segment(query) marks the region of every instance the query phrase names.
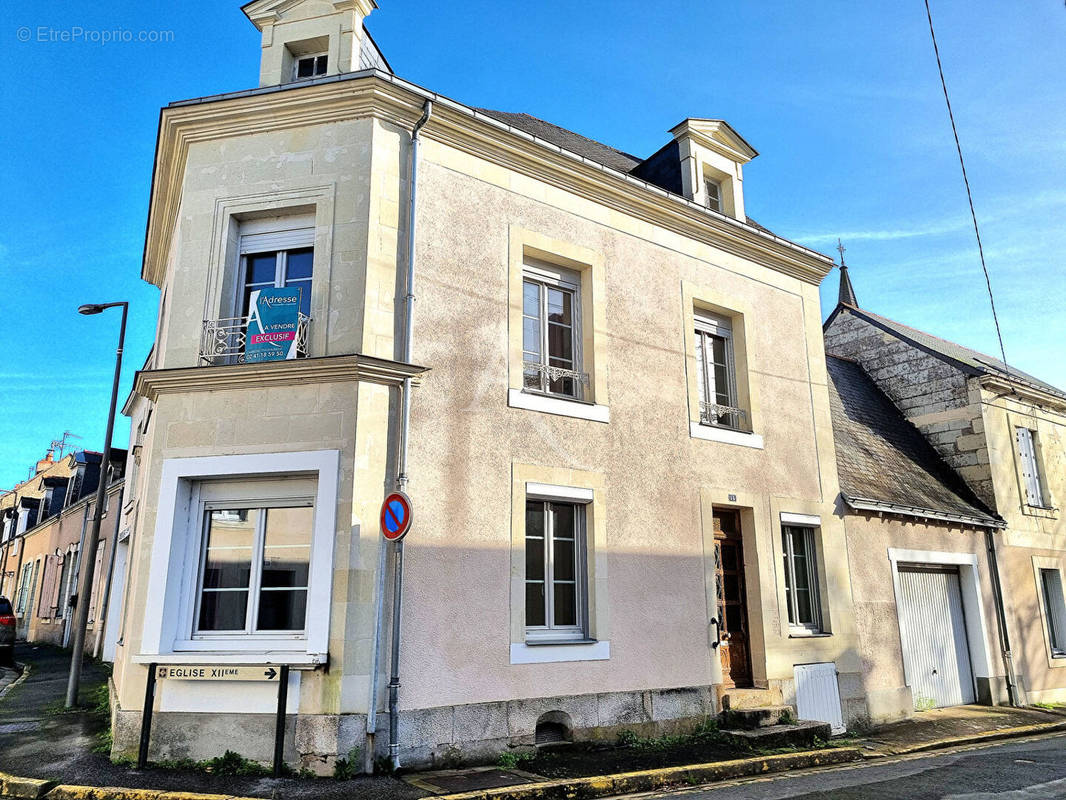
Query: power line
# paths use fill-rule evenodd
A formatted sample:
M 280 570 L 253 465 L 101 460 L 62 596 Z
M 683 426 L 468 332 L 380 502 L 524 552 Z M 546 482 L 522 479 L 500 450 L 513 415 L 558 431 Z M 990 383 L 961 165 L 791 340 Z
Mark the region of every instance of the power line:
M 1012 376 L 1006 357 L 1004 344 L 996 310 L 993 292 L 983 250 L 980 234 L 962 151 L 950 101 L 947 87 L 932 20 L 929 0 L 924 0 L 931 37 L 943 92 L 953 133 L 968 200 L 979 252 L 980 260 L 986 284 L 1003 364 L 1009 383 Z

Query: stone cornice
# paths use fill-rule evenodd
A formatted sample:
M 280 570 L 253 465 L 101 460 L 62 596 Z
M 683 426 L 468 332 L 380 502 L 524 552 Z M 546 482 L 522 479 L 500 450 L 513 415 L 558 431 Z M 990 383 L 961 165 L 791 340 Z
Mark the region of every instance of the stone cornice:
M 1003 396 L 1015 395 L 1020 399 L 1047 409 L 1053 409 L 1061 414 L 1066 411 L 1066 398 L 1046 391 L 1016 375 L 1012 374 L 1009 380 L 1006 376 L 992 375 L 985 375 L 978 378 L 982 387 Z
M 699 241 L 817 286 L 834 264 L 826 256 L 729 217 L 716 214 L 699 205 L 625 173 L 619 172 L 508 126 L 470 108 L 389 75 L 374 70 L 325 78 L 299 87 L 271 87 L 181 103 L 164 108 L 161 113 L 146 239 L 142 278 L 159 286 L 163 281 L 166 258 L 181 199 L 181 185 L 189 149 L 192 143 L 372 116 L 408 129 L 419 118 L 425 98 L 434 100 L 434 114 L 422 134 L 461 151 L 544 182 L 675 233 Z
M 299 384 L 350 381 L 360 381 L 388 385 L 400 385 L 406 377 L 416 378 L 429 368 L 400 362 L 360 355 L 344 355 L 249 364 L 194 367 L 138 371 L 134 381 L 134 393 L 154 403 L 161 394 L 253 388 L 268 388 Z

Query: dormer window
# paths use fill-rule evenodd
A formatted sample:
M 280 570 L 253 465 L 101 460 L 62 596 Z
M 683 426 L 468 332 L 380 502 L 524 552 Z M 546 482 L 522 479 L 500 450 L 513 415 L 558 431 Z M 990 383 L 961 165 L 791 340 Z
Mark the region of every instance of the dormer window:
M 299 57 L 294 63 L 294 69 L 293 80 L 303 80 L 325 75 L 327 68 L 327 53 L 316 54 Z
M 709 209 L 720 213 L 723 211 L 722 202 L 722 187 L 720 182 L 710 179 L 705 180 L 706 198 L 706 204 Z

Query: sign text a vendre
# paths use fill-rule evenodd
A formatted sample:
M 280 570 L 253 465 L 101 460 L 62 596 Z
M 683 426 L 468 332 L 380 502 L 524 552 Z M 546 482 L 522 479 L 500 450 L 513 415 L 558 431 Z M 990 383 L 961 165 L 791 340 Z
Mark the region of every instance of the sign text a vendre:
M 301 288 L 267 288 L 253 291 L 250 296 L 249 313 L 246 330 L 245 362 L 257 362 L 292 359 L 297 358 L 297 339 L 301 293 Z

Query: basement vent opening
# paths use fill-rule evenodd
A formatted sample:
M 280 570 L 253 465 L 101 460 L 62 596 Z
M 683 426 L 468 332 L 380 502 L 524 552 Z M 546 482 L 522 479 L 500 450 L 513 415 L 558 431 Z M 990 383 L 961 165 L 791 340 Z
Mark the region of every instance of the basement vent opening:
M 539 747 L 548 747 L 568 743 L 572 738 L 570 717 L 564 712 L 555 711 L 547 713 L 541 716 L 537 723 L 535 733 L 535 744 Z

